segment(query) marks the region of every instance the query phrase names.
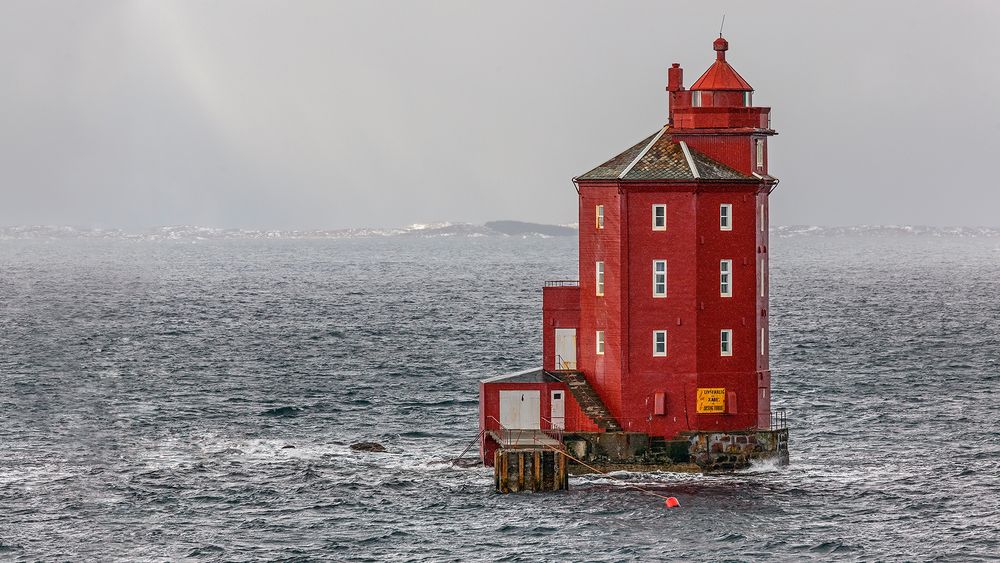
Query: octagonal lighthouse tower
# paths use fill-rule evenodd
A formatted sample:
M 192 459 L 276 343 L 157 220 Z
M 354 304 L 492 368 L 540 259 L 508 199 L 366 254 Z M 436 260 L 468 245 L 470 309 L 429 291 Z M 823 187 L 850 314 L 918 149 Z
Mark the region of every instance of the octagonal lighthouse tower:
M 753 105 L 753 89 L 726 60 L 728 42 L 721 36 L 712 43 L 717 59 L 689 89 L 683 86 L 683 70 L 676 62 L 668 71 L 669 110 L 667 123 L 613 158 L 574 179 L 579 195 L 579 282 L 549 282 L 543 290 L 543 369 L 489 379 L 481 384 L 481 427 L 495 444 L 484 438 L 484 456 L 505 447 L 503 430 L 535 429 L 541 437 L 563 429 L 568 449 L 590 459 L 652 464 L 693 462 L 708 469 L 739 467 L 758 457 L 787 457 L 787 431 L 771 412 L 771 375 L 768 359 L 768 197 L 779 182 L 768 171 L 768 139 L 777 133 L 770 126 L 770 108 Z M 612 454 L 606 444 L 617 440 L 622 454 Z

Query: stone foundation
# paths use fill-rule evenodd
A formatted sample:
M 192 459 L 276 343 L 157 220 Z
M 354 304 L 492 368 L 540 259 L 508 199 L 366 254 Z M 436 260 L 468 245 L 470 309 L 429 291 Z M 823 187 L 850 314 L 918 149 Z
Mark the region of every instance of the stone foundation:
M 691 460 L 706 472 L 730 471 L 748 468 L 753 461 L 766 460 L 773 460 L 782 465 L 787 465 L 789 461 L 788 446 L 788 428 L 774 430 L 755 430 L 720 432 L 694 432 L 681 434 L 688 440 Z
M 564 439 L 567 452 L 572 456 L 601 471 L 627 471 L 642 472 L 663 471 L 686 472 L 696 471 L 711 472 L 724 472 L 745 469 L 755 460 L 774 460 L 783 465 L 788 464 L 788 429 L 773 430 L 754 430 L 719 432 L 686 432 L 671 441 L 641 433 L 613 432 L 567 434 Z M 570 459 L 569 473 L 576 474 L 593 473 L 591 469 Z

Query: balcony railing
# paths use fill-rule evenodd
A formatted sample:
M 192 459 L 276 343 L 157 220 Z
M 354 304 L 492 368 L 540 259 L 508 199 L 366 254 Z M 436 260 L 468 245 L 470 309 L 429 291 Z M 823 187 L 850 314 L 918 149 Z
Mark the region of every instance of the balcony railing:
M 770 420 L 770 429 L 773 430 L 787 429 L 786 408 L 778 408 L 773 410 L 772 409 Z
M 550 281 L 544 281 L 544 287 L 579 287 L 579 280 L 554 280 Z
M 577 364 L 575 360 L 571 361 L 565 359 L 560 355 L 556 354 L 556 365 L 555 369 L 560 371 L 573 370 L 577 370 Z
M 565 418 L 558 424 L 554 424 L 552 420 L 543 417 L 539 418 L 550 426 L 546 429 L 509 429 L 502 425 L 498 419 L 492 416 L 487 416 L 487 428 L 481 432 L 488 433 L 505 449 L 539 447 L 560 450 L 565 450 L 564 439 Z

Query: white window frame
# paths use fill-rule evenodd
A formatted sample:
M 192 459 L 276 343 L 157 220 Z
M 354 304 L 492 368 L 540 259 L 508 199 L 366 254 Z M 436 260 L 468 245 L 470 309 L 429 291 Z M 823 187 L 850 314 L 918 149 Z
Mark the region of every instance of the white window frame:
M 657 231 L 666 231 L 666 204 L 653 204 L 652 207 L 652 230 Z M 662 209 L 662 225 L 658 225 L 657 222 L 658 216 L 657 211 Z
M 653 332 L 653 357 L 667 357 L 667 330 L 657 330 Z M 662 351 L 657 350 L 661 343 L 660 340 L 662 336 Z
M 600 230 L 604 229 L 605 223 L 604 209 L 604 205 L 597 205 L 595 209 L 595 213 L 596 229 Z
M 761 337 L 760 346 L 760 352 L 761 356 L 765 356 L 766 353 L 765 348 L 765 341 L 766 343 L 765 336 L 766 336 L 765 331 L 766 329 L 763 327 L 761 327 L 761 334 L 760 339 Z
M 756 168 L 761 171 L 764 167 L 764 143 L 763 139 L 755 139 L 756 164 Z
M 730 259 L 720 260 L 720 297 L 732 297 L 732 287 L 733 261 Z
M 595 351 L 596 355 L 605 355 L 605 331 L 601 330 L 597 330 L 595 336 L 596 340 L 595 347 Z
M 664 298 L 667 294 L 667 260 L 654 260 L 652 270 L 652 292 L 654 298 Z M 658 271 L 658 266 L 662 264 L 662 271 Z M 662 285 L 662 291 L 658 291 L 658 285 Z M 662 280 L 658 280 L 658 276 L 662 276 Z
M 595 271 L 596 293 L 597 296 L 603 296 L 605 291 L 605 263 L 602 261 L 595 261 Z
M 766 227 L 765 205 L 762 202 L 760 205 L 760 231 L 765 233 Z
M 743 94 L 743 99 L 745 108 L 746 107 L 752 107 L 752 91 L 745 91 Z
M 692 107 L 702 107 L 702 95 L 701 91 L 692 91 L 692 104 L 691 102 Z
M 720 222 L 720 231 L 731 231 L 733 222 L 732 213 L 733 204 L 729 203 L 720 204 L 719 218 Z
M 729 357 L 733 355 L 733 329 L 722 329 L 720 332 L 720 356 L 725 357 Z

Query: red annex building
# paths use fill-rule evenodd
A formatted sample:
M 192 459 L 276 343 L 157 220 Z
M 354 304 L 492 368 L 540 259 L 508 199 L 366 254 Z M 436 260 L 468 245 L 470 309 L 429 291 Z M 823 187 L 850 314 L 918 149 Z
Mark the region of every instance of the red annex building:
M 779 181 L 768 173 L 768 138 L 776 133 L 770 126 L 770 108 L 753 106 L 753 89 L 726 60 L 728 42 L 720 36 L 713 44 L 717 59 L 688 89 L 683 86 L 683 70 L 676 62 L 668 71 L 669 112 L 667 124 L 613 158 L 574 179 L 579 195 L 579 281 L 548 282 L 543 291 L 543 368 L 482 381 L 480 391 L 480 425 L 485 435 L 482 451 L 484 462 L 491 465 L 493 451 L 502 445 L 502 432 L 516 429 L 561 430 L 567 433 L 636 433 L 663 440 L 690 439 L 700 434 L 772 430 L 771 377 L 768 361 L 768 197 Z

